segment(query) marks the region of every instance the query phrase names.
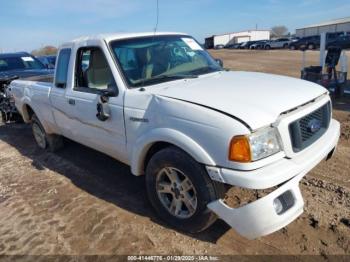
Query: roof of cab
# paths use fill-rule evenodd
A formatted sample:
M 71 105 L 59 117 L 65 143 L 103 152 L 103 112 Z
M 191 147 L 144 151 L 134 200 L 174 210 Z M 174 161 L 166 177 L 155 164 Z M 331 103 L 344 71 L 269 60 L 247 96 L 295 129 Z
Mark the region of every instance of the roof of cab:
M 157 36 L 162 35 L 189 35 L 185 33 L 175 32 L 148 32 L 132 33 L 128 33 L 122 32 L 124 33 L 118 33 L 102 34 L 87 36 L 80 37 L 72 40 L 61 45 L 64 46 L 70 46 L 83 41 L 94 40 L 103 40 L 108 42 L 114 40 L 131 38 L 140 37 L 150 36 L 157 35 Z

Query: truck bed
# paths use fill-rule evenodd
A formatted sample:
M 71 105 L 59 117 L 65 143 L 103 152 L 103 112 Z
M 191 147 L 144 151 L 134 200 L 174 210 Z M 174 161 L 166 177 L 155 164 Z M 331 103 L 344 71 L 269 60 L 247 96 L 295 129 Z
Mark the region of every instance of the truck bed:
M 52 75 L 37 75 L 39 76 L 34 76 L 23 79 L 23 80 L 27 80 L 31 81 L 40 82 L 53 83 L 54 79 L 54 76 Z

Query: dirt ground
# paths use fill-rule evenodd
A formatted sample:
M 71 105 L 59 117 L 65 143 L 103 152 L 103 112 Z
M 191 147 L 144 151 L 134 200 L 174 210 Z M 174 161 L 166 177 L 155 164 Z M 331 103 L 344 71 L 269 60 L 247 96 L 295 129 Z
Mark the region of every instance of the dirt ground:
M 169 228 L 156 217 L 147 199 L 144 184 L 144 177 L 132 177 L 128 167 L 102 154 L 70 141 L 66 142 L 64 149 L 57 153 L 48 153 L 37 148 L 31 133 L 30 127 L 22 124 L 0 124 L 0 255 L 23 254 L 67 255 L 92 254 L 153 254 L 321 254 L 325 257 L 332 254 L 350 254 L 350 99 L 335 102 L 334 117 L 342 123 L 341 139 L 334 157 L 327 162 L 323 162 L 310 172 L 302 182 L 301 187 L 305 202 L 305 213 L 294 222 L 278 232 L 256 240 L 248 240 L 238 235 L 223 222 L 218 221 L 206 231 L 195 235 L 184 234 Z M 213 52 L 214 57 L 222 57 L 226 66 L 236 70 L 248 70 L 268 72 L 298 77 L 301 61 L 301 52 L 281 51 L 233 51 L 221 50 Z M 233 188 L 228 193 L 228 199 L 237 197 Z M 310 56 L 313 61 L 317 61 L 317 53 L 313 52 Z

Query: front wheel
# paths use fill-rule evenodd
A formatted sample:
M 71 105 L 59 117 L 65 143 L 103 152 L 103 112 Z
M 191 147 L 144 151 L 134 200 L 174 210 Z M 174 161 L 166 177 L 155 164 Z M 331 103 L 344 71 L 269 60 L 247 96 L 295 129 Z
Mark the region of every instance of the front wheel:
M 149 200 L 161 219 L 176 228 L 188 232 L 193 233 L 202 231 L 209 227 L 217 219 L 216 215 L 207 208 L 207 204 L 215 200 L 223 197 L 225 193 L 225 189 L 223 184 L 213 181 L 209 177 L 204 167 L 183 151 L 175 147 L 168 147 L 156 153 L 151 159 L 146 168 L 146 184 Z

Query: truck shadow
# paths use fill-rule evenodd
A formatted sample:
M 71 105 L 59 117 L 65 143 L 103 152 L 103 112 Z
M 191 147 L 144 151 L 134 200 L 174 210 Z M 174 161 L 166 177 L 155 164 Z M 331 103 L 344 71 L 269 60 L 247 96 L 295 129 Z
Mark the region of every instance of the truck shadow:
M 35 142 L 29 125 L 21 124 L 10 124 L 0 125 L 0 139 L 11 146 L 15 148 L 23 155 L 31 159 L 33 168 L 42 170 L 46 168 L 60 175 L 67 177 L 76 186 L 88 193 L 105 201 L 107 201 L 119 207 L 139 215 L 150 218 L 154 222 L 163 226 L 168 227 L 165 223 L 158 219 L 147 198 L 147 194 L 144 185 L 144 176 L 136 177 L 131 174 L 128 166 L 114 159 L 94 150 L 69 140 L 65 140 L 65 147 L 56 153 L 47 152 L 38 148 Z M 212 243 L 216 243 L 218 239 L 230 229 L 229 226 L 219 219 L 215 224 L 205 231 L 197 234 L 185 234 L 194 238 Z

